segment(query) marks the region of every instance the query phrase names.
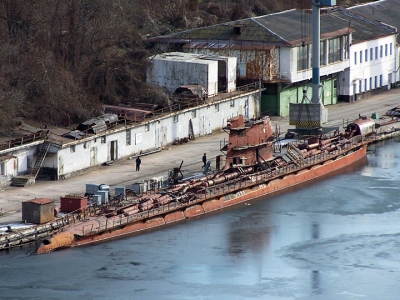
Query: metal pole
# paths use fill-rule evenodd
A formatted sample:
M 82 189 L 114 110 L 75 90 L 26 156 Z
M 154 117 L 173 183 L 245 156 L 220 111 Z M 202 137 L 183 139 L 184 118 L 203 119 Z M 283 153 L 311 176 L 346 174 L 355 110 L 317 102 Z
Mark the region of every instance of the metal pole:
M 312 102 L 314 104 L 319 104 L 319 97 L 320 75 L 320 5 L 320 0 L 312 0 L 312 20 L 313 20 L 312 24 L 313 28 L 312 43 Z

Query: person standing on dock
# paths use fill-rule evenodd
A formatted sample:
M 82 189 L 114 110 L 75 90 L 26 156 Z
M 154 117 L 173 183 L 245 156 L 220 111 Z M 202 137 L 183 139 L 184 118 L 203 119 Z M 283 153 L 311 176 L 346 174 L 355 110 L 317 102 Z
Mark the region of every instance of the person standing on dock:
M 139 171 L 140 169 L 141 160 L 139 156 L 138 156 L 136 160 L 136 171 Z
M 202 168 L 204 168 L 205 167 L 207 162 L 206 154 L 205 152 L 202 158 L 203 164 Z

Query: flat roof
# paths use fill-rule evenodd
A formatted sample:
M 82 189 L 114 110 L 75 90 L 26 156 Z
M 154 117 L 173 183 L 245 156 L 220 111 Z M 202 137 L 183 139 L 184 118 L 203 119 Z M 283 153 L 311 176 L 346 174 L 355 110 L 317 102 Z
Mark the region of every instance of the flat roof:
M 43 205 L 47 204 L 54 203 L 54 200 L 53 199 L 45 198 L 34 198 L 36 199 L 27 200 L 23 202 L 30 202 L 35 203 L 41 205 Z

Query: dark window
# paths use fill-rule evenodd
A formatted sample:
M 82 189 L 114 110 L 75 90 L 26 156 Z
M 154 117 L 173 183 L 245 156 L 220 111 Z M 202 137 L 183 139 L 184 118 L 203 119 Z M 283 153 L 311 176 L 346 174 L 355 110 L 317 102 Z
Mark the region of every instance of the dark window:
M 308 51 L 309 47 L 308 45 L 304 45 L 297 48 L 298 50 L 297 69 L 297 71 L 300 71 L 308 69 Z
M 334 39 L 329 40 L 329 50 L 328 48 L 329 54 L 328 59 L 328 63 L 333 63 L 341 60 L 340 55 L 341 50 L 340 45 L 340 38 L 336 38 Z
M 129 129 L 127 130 L 126 131 L 126 145 L 131 145 L 131 130 Z
M 326 43 L 325 41 L 321 41 L 320 44 L 320 65 L 326 65 L 325 56 L 325 43 Z

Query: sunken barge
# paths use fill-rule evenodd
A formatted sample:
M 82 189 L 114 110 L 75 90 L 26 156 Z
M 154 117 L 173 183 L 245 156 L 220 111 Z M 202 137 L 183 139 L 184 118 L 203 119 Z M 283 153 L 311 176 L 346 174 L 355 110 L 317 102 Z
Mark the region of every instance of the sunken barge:
M 314 179 L 341 169 L 365 158 L 368 144 L 373 140 L 375 122 L 368 118 L 359 119 L 348 125 L 345 132 L 336 131 L 329 135 L 314 136 L 288 143 L 284 154 L 274 155 L 274 136 L 271 121 L 268 117 L 246 121 L 242 115 L 231 119 L 225 129 L 229 134 L 228 142 L 221 150 L 226 151 L 226 162 L 223 170 L 195 179 L 174 184 L 153 194 L 142 195 L 134 204 L 122 206 L 110 205 L 103 209 L 96 209 L 54 230 L 51 237 L 43 239 L 36 251 L 37 255 L 63 248 L 87 245 L 154 228 L 202 215 L 267 195 Z

